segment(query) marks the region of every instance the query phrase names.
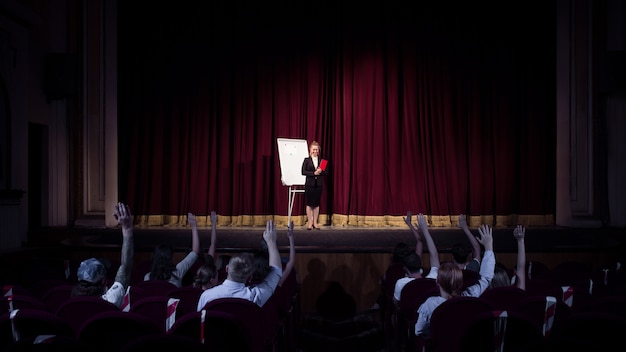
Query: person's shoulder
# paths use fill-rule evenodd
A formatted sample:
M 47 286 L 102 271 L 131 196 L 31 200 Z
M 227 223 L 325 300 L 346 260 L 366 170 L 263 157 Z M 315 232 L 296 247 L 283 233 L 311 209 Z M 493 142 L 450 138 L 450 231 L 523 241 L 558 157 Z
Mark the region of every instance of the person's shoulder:
M 399 286 L 404 285 L 410 281 L 414 279 L 415 278 L 407 277 L 400 277 L 396 282 L 396 286 Z
M 426 299 L 422 304 L 419 309 L 422 310 L 432 311 L 436 308 L 446 299 L 440 296 L 431 296 Z

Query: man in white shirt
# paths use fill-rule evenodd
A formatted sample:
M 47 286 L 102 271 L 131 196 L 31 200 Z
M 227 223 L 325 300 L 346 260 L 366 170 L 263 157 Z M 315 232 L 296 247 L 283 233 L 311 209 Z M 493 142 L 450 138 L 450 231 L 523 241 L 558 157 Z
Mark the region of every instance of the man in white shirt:
M 260 306 L 264 305 L 274 292 L 282 276 L 282 264 L 277 244 L 277 234 L 272 220 L 267 222 L 263 237 L 267 245 L 269 259 L 270 271 L 263 281 L 252 287 L 246 285 L 255 270 L 252 255 L 248 253 L 239 254 L 231 258 L 226 268 L 227 274 L 227 279 L 221 284 L 206 290 L 202 293 L 198 302 L 197 310 L 201 311 L 208 302 L 220 298 L 226 298 L 230 297 L 247 299 L 255 303 Z

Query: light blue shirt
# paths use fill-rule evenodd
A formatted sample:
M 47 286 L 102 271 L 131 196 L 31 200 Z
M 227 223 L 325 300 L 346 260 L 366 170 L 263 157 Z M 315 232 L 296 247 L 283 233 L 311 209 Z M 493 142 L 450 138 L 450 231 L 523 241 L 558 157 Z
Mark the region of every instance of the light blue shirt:
M 201 295 L 198 302 L 197 310 L 201 311 L 206 304 L 213 300 L 221 298 L 240 298 L 247 299 L 262 307 L 267 302 L 274 292 L 282 275 L 282 267 L 271 266 L 270 271 L 264 280 L 253 287 L 248 286 L 244 283 L 237 282 L 227 279 L 221 284 L 206 290 Z

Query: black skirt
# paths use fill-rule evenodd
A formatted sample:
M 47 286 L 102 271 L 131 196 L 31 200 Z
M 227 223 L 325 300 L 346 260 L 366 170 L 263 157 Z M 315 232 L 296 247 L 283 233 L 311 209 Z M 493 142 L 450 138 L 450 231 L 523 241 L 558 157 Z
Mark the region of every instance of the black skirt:
M 321 199 L 323 187 L 321 186 L 305 186 L 305 202 L 307 206 L 309 206 L 313 208 L 320 206 Z

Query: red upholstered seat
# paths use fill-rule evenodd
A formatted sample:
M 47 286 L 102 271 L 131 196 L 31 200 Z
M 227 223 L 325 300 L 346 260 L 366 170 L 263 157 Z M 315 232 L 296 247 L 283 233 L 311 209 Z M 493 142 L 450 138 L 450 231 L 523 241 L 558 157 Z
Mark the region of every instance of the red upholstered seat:
M 119 311 L 119 308 L 113 304 L 103 299 L 99 296 L 75 296 L 68 299 L 56 310 L 55 314 L 70 326 L 76 337 L 83 323 L 99 312 L 113 311 Z
M 246 299 L 236 298 L 221 298 L 208 302 L 203 308 L 208 311 L 220 311 L 232 315 L 243 326 L 245 333 L 243 336 L 248 342 L 253 351 L 265 352 L 272 349 L 276 336 L 275 325 L 268 324 L 268 317 L 262 308 L 255 303 Z
M 433 311 L 430 322 L 430 338 L 428 344 L 433 352 L 460 351 L 464 331 L 468 329 L 470 325 L 474 323 L 481 314 L 486 312 L 490 312 L 494 309 L 490 304 L 485 301 L 475 297 L 467 297 L 464 296 L 452 298 L 444 302 Z

